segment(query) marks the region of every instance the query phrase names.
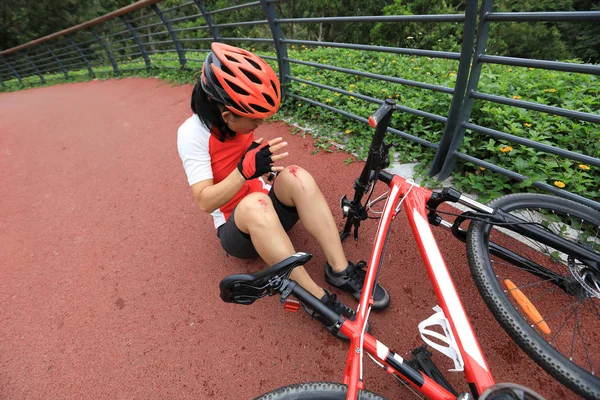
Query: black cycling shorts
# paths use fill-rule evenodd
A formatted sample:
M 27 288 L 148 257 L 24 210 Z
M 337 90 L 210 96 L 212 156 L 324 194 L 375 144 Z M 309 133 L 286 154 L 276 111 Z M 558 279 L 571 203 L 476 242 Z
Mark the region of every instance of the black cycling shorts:
M 230 255 L 242 259 L 255 258 L 259 256 L 251 240 L 250 235 L 239 230 L 235 223 L 235 207 L 226 223 L 220 226 L 217 230 L 217 235 L 220 239 L 223 249 Z M 272 202 L 275 210 L 283 228 L 287 232 L 295 225 L 299 218 L 296 208 L 287 206 L 281 203 L 276 197 L 272 187 L 268 195 Z

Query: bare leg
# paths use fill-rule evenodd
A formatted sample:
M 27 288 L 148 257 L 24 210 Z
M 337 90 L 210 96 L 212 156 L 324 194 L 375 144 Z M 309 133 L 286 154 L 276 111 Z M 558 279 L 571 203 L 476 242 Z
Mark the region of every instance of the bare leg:
M 287 234 L 281 225 L 270 198 L 264 193 L 252 193 L 244 198 L 238 205 L 235 212 L 235 218 L 236 226 L 243 232 L 250 234 L 251 239 L 260 257 L 270 266 L 296 253 L 294 248 Z M 313 281 L 303 266 L 293 269 L 290 277 L 320 300 L 325 294 L 322 288 Z
M 278 200 L 287 206 L 296 207 L 302 223 L 309 233 L 316 239 L 323 250 L 330 266 L 337 272 L 345 270 L 348 264 L 343 249 L 335 221 L 328 205 L 316 182 L 308 172 L 300 167 L 293 165 L 285 168 L 277 177 L 273 189 Z

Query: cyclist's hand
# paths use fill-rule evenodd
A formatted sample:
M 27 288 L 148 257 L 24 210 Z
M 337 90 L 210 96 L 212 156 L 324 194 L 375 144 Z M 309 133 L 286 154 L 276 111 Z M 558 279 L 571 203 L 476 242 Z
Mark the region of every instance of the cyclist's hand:
M 261 138 L 252 143 L 238 164 L 238 169 L 242 175 L 247 180 L 254 179 L 270 172 L 282 171 L 284 167 L 274 167 L 272 163 L 288 156 L 288 152 L 277 154 L 280 150 L 287 146 L 287 142 L 282 142 L 282 138 L 271 139 L 267 144 L 262 144 L 263 139 Z

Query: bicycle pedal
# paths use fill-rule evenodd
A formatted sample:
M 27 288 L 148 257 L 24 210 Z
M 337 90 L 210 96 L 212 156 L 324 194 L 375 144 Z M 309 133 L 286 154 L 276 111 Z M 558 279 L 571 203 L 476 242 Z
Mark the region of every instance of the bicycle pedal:
M 410 365 L 410 366 L 423 372 L 430 378 L 456 396 L 459 395 L 446 379 L 431 358 L 432 354 L 425 345 L 414 349 L 411 353 L 413 357 L 405 362 Z

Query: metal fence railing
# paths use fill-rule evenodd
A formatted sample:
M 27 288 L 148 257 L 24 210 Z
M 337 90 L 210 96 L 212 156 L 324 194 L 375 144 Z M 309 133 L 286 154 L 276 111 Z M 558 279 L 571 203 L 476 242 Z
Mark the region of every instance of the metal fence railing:
M 162 0 L 143 0 L 99 18 L 8 50 L 0 51 L 0 87 L 5 88 L 9 85 L 26 85 L 35 81 L 45 85 L 52 76 L 70 79 L 82 74 L 92 77 L 102 74 L 118 75 L 131 71 L 151 71 L 162 61 L 176 61 L 178 66 L 161 66 L 161 68 L 198 69 L 204 58 L 197 53 L 207 52 L 212 41 L 249 44 L 271 49 L 275 56 L 263 56 L 276 62 L 285 96 L 325 109 L 366 124 L 365 118 L 309 97 L 295 89 L 294 83 L 356 98 L 369 103 L 380 104 L 380 99 L 295 76 L 293 68 L 300 65 L 320 70 L 352 75 L 442 94 L 452 97 L 447 114 L 439 115 L 403 104 L 398 107 L 400 111 L 445 125 L 440 142 L 433 142 L 392 127 L 388 131 L 398 136 L 435 150 L 435 158 L 429 174 L 445 178 L 453 171 L 457 160 L 463 160 L 520 181 L 528 180 L 527 176 L 460 151 L 466 136 L 475 133 L 529 147 L 539 151 L 600 168 L 600 159 L 595 154 L 585 155 L 585 149 L 568 150 L 471 122 L 473 107 L 478 102 L 487 102 L 547 114 L 555 115 L 594 124 L 600 124 L 600 114 L 584 112 L 496 95 L 479 90 L 482 66 L 496 64 L 585 74 L 600 75 L 599 65 L 505 57 L 486 54 L 491 23 L 520 22 L 569 22 L 600 23 L 600 11 L 578 12 L 492 12 L 493 0 L 467 1 L 464 14 L 368 16 L 310 18 L 286 18 L 280 6 L 285 0 L 260 0 L 210 11 L 202 0 L 184 1 L 170 8 L 163 7 Z M 413 23 L 452 23 L 462 26 L 461 52 L 454 52 L 309 40 L 293 37 L 294 26 L 325 23 L 337 24 L 380 23 L 398 24 Z M 457 63 L 455 85 L 451 87 L 405 78 L 296 58 L 288 52 L 292 46 L 324 47 L 450 60 Z M 536 180 L 532 186 L 600 209 L 599 202 Z M 239 37 L 236 27 L 250 27 L 254 37 Z

